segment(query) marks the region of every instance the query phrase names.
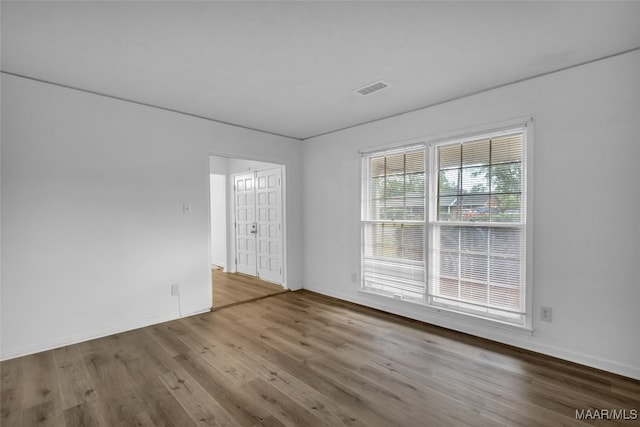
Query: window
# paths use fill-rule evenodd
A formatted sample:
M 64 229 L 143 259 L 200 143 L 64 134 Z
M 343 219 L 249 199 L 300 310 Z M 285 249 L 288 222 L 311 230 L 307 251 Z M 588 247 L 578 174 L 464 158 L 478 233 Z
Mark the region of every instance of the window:
M 459 139 L 452 139 L 430 144 L 428 149 L 422 144 L 391 150 L 363 154 L 362 250 L 362 289 L 391 297 L 528 328 L 526 274 L 526 154 L 527 127 L 523 126 Z M 425 166 L 428 159 L 429 171 Z
M 525 224 L 524 148 L 526 137 L 525 127 L 487 135 L 435 144 L 430 147 L 432 196 L 430 202 L 429 229 L 430 241 L 430 277 L 427 302 L 429 304 L 524 326 L 526 321 Z
M 426 288 L 425 259 L 425 151 L 424 144 L 395 150 L 369 153 L 363 157 L 363 199 L 362 210 L 363 268 L 363 289 L 381 293 L 385 295 L 419 301 L 423 301 Z

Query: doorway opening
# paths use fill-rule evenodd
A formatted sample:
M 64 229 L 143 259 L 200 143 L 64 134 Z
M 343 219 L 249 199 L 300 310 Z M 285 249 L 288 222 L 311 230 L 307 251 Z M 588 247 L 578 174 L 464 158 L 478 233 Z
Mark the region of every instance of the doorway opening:
M 213 301 L 213 310 L 287 291 L 286 284 L 286 260 L 285 167 L 279 164 L 211 155 L 210 160 L 210 201 L 211 223 L 210 230 Z

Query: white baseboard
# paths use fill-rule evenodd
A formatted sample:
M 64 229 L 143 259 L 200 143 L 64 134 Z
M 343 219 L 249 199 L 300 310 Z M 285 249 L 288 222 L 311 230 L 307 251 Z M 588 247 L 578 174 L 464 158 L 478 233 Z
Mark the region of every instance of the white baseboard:
M 133 326 L 117 326 L 113 325 L 108 328 L 88 334 L 83 334 L 57 338 L 46 342 L 19 348 L 11 349 L 7 351 L 3 350 L 0 354 L 0 361 L 3 361 L 41 352 L 55 349 L 79 343 L 141 328 L 183 318 L 201 314 L 212 311 L 210 306 L 181 316 L 171 316 L 147 320 Z

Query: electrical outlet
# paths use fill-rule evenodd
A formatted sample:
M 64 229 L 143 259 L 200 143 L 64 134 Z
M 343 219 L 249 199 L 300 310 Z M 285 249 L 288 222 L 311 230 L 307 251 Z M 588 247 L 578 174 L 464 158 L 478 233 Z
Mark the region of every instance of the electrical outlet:
M 351 274 L 351 281 L 352 283 L 356 283 L 357 281 L 357 273 L 353 272 Z
M 552 320 L 552 308 L 550 307 L 546 307 L 542 306 L 540 310 L 540 317 L 542 321 L 551 322 Z
M 174 296 L 179 295 L 180 291 L 179 286 L 179 284 L 172 284 L 171 287 L 171 295 Z

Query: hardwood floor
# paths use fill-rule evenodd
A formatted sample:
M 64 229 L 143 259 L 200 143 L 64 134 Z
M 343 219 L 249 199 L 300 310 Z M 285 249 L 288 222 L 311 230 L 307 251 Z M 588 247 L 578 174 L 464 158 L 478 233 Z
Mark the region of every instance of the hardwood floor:
M 517 426 L 637 425 L 638 421 L 576 420 L 576 409 L 624 409 L 628 417 L 640 408 L 640 382 L 372 310 L 305 291 L 285 293 L 201 315 L 144 328 L 1 363 L 1 426 L 184 426 L 207 425 L 253 426 Z
M 213 298 L 213 309 L 216 309 L 250 301 L 268 296 L 279 294 L 287 291 L 284 287 L 253 277 L 236 273 L 227 273 L 215 268 L 212 272 Z

